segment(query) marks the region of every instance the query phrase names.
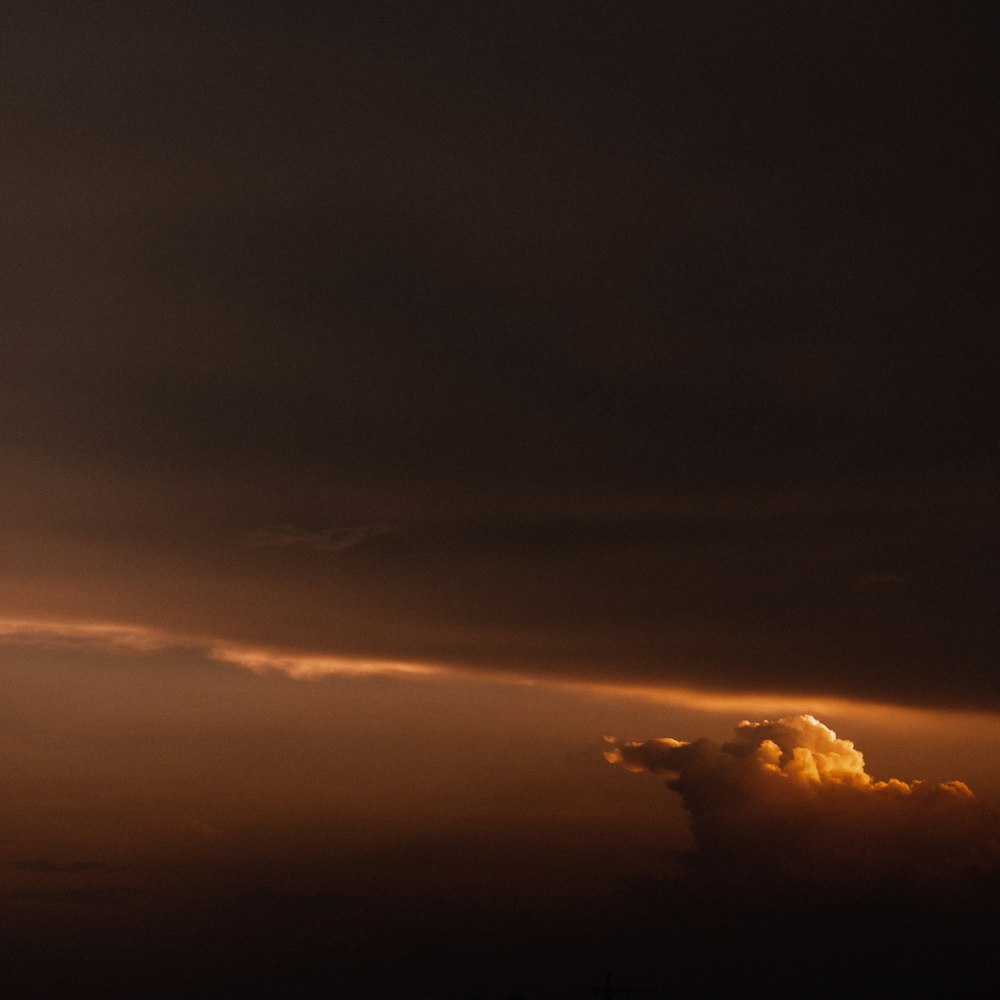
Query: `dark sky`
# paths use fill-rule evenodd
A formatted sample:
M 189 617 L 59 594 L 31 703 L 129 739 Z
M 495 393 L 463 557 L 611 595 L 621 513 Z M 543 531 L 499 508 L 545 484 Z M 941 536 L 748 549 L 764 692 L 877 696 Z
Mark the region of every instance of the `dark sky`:
M 996 435 L 993 256 L 995 185 L 989 79 L 996 59 L 989 19 L 966 4 L 366 4 L 8 5 L 2 15 L 4 264 L 0 428 L 4 483 L 2 595 L 12 614 L 123 622 L 299 650 L 724 690 L 813 692 L 900 702 L 997 706 Z

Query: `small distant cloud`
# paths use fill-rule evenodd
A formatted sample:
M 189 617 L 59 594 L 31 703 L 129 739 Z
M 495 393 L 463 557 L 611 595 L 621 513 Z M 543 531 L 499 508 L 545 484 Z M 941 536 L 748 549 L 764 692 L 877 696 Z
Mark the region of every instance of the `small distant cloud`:
M 88 861 L 79 861 L 64 863 L 59 863 L 44 859 L 27 859 L 12 862 L 12 866 L 18 870 L 42 873 L 70 874 L 111 870 L 111 866 L 105 863 Z
M 364 525 L 314 530 L 304 528 L 291 524 L 280 524 L 269 526 L 247 533 L 239 541 L 244 547 L 255 548 L 275 548 L 301 545 L 315 551 L 339 551 L 359 545 L 371 537 L 397 530 L 385 525 Z
M 710 880 L 788 879 L 845 884 L 854 880 L 901 876 L 935 883 L 975 871 L 1000 871 L 1000 820 L 963 782 L 879 781 L 867 773 L 861 751 L 809 714 L 773 721 L 739 723 L 733 741 L 721 745 L 703 738 L 690 742 L 667 738 L 626 742 L 612 741 L 605 758 L 628 769 L 668 775 L 667 788 L 680 794 L 690 817 L 697 850 L 689 860 L 692 872 Z M 932 745 L 935 734 L 927 732 L 927 742 Z

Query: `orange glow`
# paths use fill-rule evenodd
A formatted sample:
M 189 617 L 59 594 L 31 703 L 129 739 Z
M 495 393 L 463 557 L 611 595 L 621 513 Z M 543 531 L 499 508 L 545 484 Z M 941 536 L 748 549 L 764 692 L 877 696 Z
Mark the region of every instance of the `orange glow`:
M 891 870 L 912 879 L 947 880 L 968 870 L 999 871 L 998 819 L 962 781 L 876 780 L 868 773 L 862 751 L 809 714 L 768 721 L 738 723 L 732 739 L 721 743 L 705 738 L 692 742 L 666 738 L 611 742 L 605 759 L 626 769 L 671 775 L 666 787 L 680 795 L 689 813 L 703 871 L 714 874 L 728 866 L 744 879 L 756 873 L 824 881 L 854 880 L 860 871 L 879 875 Z
M 244 667 L 256 673 L 275 670 L 297 679 L 310 679 L 335 674 L 359 675 L 392 673 L 414 675 L 440 674 L 448 672 L 446 668 L 396 661 L 340 657 L 317 654 L 303 654 L 252 647 L 201 636 L 173 634 L 141 626 L 115 623 L 62 620 L 0 619 L 0 636 L 16 641 L 38 643 L 69 643 L 102 647 L 120 647 L 141 651 L 175 648 L 199 649 L 210 659 Z
M 147 627 L 116 623 L 69 620 L 31 619 L 0 619 L 0 636 L 19 642 L 67 642 L 98 646 L 118 646 L 142 651 L 189 645 L 187 641 Z
M 211 643 L 208 654 L 211 659 L 245 667 L 257 673 L 272 670 L 280 671 L 295 679 L 314 679 L 325 676 L 339 674 L 361 675 L 374 674 L 437 675 L 449 673 L 447 669 L 428 665 L 394 661 L 338 657 L 321 655 L 298 655 L 227 644 Z
M 755 714 L 772 716 L 818 714 L 862 719 L 904 730 L 924 729 L 932 718 L 939 726 L 944 720 L 957 727 L 980 724 L 995 726 L 999 718 L 996 712 L 912 707 L 897 704 L 783 692 L 707 691 L 682 686 L 633 683 L 615 683 L 519 673 L 455 667 L 449 665 L 337 655 L 248 645 L 220 637 L 175 633 L 133 624 L 91 620 L 10 618 L 0 620 L 0 637 L 17 642 L 63 644 L 130 649 L 142 652 L 179 648 L 199 651 L 209 659 L 246 668 L 255 673 L 275 671 L 299 680 L 316 680 L 326 676 L 396 675 L 414 678 L 437 678 L 463 682 L 533 687 L 611 701 L 627 700 L 718 715 Z
M 564 689 L 614 699 L 628 699 L 714 714 L 734 714 L 748 713 L 779 716 L 805 714 L 839 715 L 876 720 L 883 724 L 891 723 L 895 728 L 923 729 L 932 718 L 938 721 L 948 720 L 957 725 L 973 723 L 977 720 L 994 725 L 1000 720 L 1000 714 L 984 710 L 927 708 L 880 702 L 783 692 L 742 692 L 704 691 L 679 686 L 567 681 L 546 679 L 544 683 Z

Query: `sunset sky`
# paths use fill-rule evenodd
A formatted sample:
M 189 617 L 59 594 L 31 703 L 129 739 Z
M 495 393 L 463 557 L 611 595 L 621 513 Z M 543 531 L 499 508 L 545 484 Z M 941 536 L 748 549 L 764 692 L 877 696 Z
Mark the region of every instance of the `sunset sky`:
M 677 996 L 727 995 L 744 976 L 816 971 L 812 996 L 862 982 L 864 961 L 813 968 L 802 926 L 823 927 L 828 942 L 891 946 L 915 978 L 934 976 L 928 955 L 947 952 L 951 990 L 981 985 L 984 916 L 1000 914 L 1000 727 L 996 316 L 993 25 L 967 3 L 292 4 L 7 3 L 0 14 L 3 246 L 0 378 L 0 933 L 4 996 L 181 996 L 276 996 L 584 997 L 610 972 Z M 786 929 L 781 960 L 763 941 L 762 911 Z

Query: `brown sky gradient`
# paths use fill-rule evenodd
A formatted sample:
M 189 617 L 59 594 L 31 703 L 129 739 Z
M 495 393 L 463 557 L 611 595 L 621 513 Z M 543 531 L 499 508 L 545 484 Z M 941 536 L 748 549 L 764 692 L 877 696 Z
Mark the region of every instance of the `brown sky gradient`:
M 695 878 L 689 817 L 675 797 L 603 763 L 601 735 L 727 740 L 735 721 L 813 714 L 861 746 L 876 777 L 968 782 L 982 803 L 1000 800 L 998 646 L 994 136 L 992 24 L 971 4 L 600 3 L 125 4 L 6 3 L 0 13 L 0 505 L 1 993 L 53 1000 L 90 976 L 105 996 L 327 996 L 334 985 L 398 1000 L 412 976 L 442 977 L 444 996 L 585 996 L 609 968 L 694 997 L 778 975 L 766 919 L 789 928 L 792 973 L 810 973 L 808 926 L 834 927 L 831 948 L 908 956 L 913 979 L 960 995 L 928 957 L 948 948 L 982 985 L 982 931 L 1000 910 L 991 872 L 966 870 L 947 890 L 858 878 L 824 900 L 815 881 L 792 898 L 736 872 L 722 888 Z M 823 971 L 829 996 L 862 989 L 861 960 Z

